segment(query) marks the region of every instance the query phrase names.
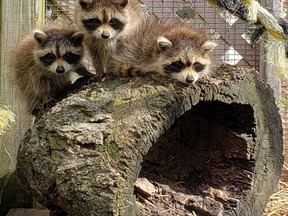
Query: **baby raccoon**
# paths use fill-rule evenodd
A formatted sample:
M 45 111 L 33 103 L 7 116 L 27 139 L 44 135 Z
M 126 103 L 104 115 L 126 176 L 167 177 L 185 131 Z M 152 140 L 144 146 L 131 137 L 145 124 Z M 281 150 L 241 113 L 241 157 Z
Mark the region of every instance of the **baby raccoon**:
M 204 34 L 195 31 L 183 23 L 170 22 L 166 21 L 149 20 L 149 21 L 143 23 L 139 30 L 130 35 L 125 38 L 121 38 L 118 42 L 117 48 L 109 67 L 109 72 L 118 75 L 131 76 L 135 72 L 145 73 L 154 72 L 171 77 L 183 83 L 189 84 L 194 83 L 201 77 L 209 74 L 211 63 L 209 52 L 213 50 L 216 45 L 214 42 L 206 40 Z
M 144 18 L 144 13 L 137 0 L 79 0 L 79 9 L 77 12 L 77 21 L 79 29 L 85 33 L 85 42 L 92 58 L 93 64 L 97 73 L 102 74 L 106 72 L 107 67 L 107 63 L 114 51 L 116 46 L 116 40 L 121 37 L 125 37 L 135 29 Z
M 43 31 L 37 30 L 31 35 L 26 35 L 20 42 L 20 43 L 13 52 L 12 61 L 12 68 L 15 81 L 16 84 L 19 88 L 21 95 L 26 102 L 28 110 L 31 114 L 35 114 L 44 106 L 49 106 L 53 101 L 54 97 L 65 91 L 65 89 L 70 83 L 70 75 L 72 71 L 76 72 L 80 75 L 87 77 L 91 77 L 94 75 L 86 70 L 85 66 L 82 63 L 82 59 L 84 52 L 83 45 L 84 35 L 81 33 L 76 31 L 70 26 L 52 25 L 51 24 L 43 29 Z

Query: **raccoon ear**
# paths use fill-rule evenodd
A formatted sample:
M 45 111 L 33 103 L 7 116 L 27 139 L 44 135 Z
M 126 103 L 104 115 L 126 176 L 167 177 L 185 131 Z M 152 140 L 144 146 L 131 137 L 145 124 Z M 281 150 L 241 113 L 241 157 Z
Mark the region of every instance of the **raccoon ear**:
M 157 47 L 158 47 L 160 51 L 165 51 L 167 49 L 171 48 L 173 44 L 172 43 L 170 40 L 162 36 L 159 36 L 157 39 Z
M 118 6 L 119 9 L 122 9 L 126 7 L 129 1 L 130 0 L 115 0 L 115 2 Z
M 217 44 L 211 41 L 206 41 L 201 47 L 205 52 L 205 53 L 213 50 L 217 45 Z
M 34 37 L 39 44 L 43 44 L 44 43 L 48 40 L 48 36 L 43 32 L 39 30 L 35 30 L 34 33 Z
M 94 1 L 92 0 L 79 0 L 79 3 L 83 10 L 88 9 L 89 5 Z
M 84 34 L 80 32 L 78 32 L 74 33 L 71 37 L 72 43 L 76 46 L 81 46 L 84 40 Z

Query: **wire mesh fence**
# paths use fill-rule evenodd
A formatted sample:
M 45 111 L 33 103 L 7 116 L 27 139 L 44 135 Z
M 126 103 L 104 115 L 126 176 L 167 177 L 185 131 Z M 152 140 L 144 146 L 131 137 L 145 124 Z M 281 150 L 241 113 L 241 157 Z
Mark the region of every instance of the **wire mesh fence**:
M 46 0 L 46 21 L 51 20 L 60 19 L 58 18 L 64 17 L 69 19 L 72 20 L 74 19 L 75 11 L 76 0 Z

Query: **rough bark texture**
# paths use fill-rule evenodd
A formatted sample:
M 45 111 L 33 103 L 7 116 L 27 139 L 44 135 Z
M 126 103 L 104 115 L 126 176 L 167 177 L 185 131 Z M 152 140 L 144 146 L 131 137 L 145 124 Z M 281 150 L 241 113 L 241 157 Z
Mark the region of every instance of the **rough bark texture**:
M 271 194 L 275 190 L 281 171 L 283 161 L 282 154 L 282 134 L 281 121 L 271 89 L 254 74 L 244 69 L 223 67 L 217 70 L 217 79 L 200 82 L 189 87 L 161 78 L 139 78 L 127 79 L 111 78 L 99 83 L 93 83 L 84 87 L 80 91 L 65 98 L 52 108 L 38 116 L 33 127 L 26 134 L 19 149 L 17 171 L 22 182 L 27 189 L 38 201 L 49 207 L 56 206 L 65 211 L 70 215 L 125 215 L 148 214 L 146 210 L 136 206 L 133 185 L 138 176 L 146 178 L 156 186 L 166 185 L 165 193 L 173 196 L 175 202 L 188 212 L 194 211 L 200 215 L 261 215 Z M 166 212 L 162 215 L 174 215 Z M 152 210 L 149 215 L 154 215 Z

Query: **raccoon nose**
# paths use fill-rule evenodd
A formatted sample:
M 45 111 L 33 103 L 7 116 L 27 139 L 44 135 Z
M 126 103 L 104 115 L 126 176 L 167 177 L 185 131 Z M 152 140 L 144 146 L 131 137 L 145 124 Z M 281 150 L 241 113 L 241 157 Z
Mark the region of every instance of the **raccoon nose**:
M 58 67 L 57 65 L 56 72 L 60 74 L 61 74 L 65 72 L 65 68 L 61 65 L 59 65 Z
M 110 37 L 110 33 L 107 31 L 103 31 L 101 35 L 103 39 L 108 39 Z
M 194 81 L 194 80 L 193 76 L 188 75 L 186 78 L 186 83 L 193 83 Z

